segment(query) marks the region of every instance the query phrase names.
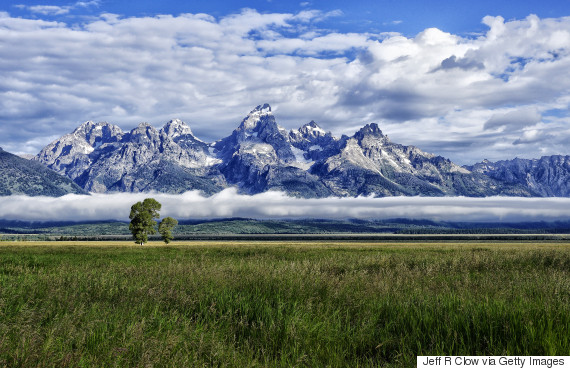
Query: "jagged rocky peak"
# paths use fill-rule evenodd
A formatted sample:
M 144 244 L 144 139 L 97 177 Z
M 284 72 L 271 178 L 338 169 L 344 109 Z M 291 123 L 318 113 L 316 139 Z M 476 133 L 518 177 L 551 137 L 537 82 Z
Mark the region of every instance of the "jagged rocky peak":
M 262 114 L 270 114 L 271 112 L 271 108 L 269 104 L 267 103 L 266 103 L 262 105 L 258 105 L 252 112 L 257 111 Z
M 105 122 L 95 123 L 90 120 L 82 124 L 71 133 L 65 135 L 51 143 L 42 149 L 34 159 L 43 163 L 52 169 L 64 174 L 64 170 L 75 161 L 80 162 L 84 156 L 91 154 L 96 149 L 104 144 L 117 142 L 121 141 L 124 134 L 122 130 L 117 126 Z
M 386 137 L 382 132 L 379 127 L 378 124 L 374 123 L 369 123 L 371 124 L 367 124 L 356 133 L 354 136 L 360 140 L 362 137 L 371 135 L 377 137 L 381 138 Z
M 238 128 L 233 131 L 231 135 L 218 141 L 210 147 L 215 147 L 217 157 L 223 160 L 222 171 L 226 174 L 230 181 L 237 180 L 236 178 L 248 170 L 245 166 L 249 165 L 252 160 L 234 160 L 233 157 L 245 155 L 254 150 L 266 151 L 267 146 L 270 146 L 275 153 L 280 163 L 295 162 L 295 156 L 292 151 L 287 131 L 278 125 L 272 113 L 269 104 L 263 104 L 258 106 L 249 113 L 242 121 Z M 234 175 L 229 172 L 233 171 L 241 173 L 240 175 Z M 250 147 L 251 149 L 245 150 L 241 147 Z
M 319 136 L 323 136 L 327 133 L 320 127 L 318 125 L 315 121 L 312 120 L 312 121 L 304 125 L 298 129 L 299 133 L 303 134 L 306 137 L 311 137 L 315 138 Z
M 367 124 L 357 132 L 354 134 L 354 138 L 356 138 L 360 144 L 364 144 L 366 141 L 369 144 L 377 145 L 378 143 L 383 145 L 385 144 L 389 144 L 390 142 L 387 135 L 384 135 L 376 123 Z
M 99 123 L 97 124 L 92 121 L 85 121 L 72 132 L 72 134 L 85 136 L 85 135 L 94 130 L 96 126 L 100 126 L 104 123 Z
M 288 139 L 292 146 L 306 152 L 305 158 L 309 158 L 313 161 L 317 161 L 323 158 L 336 154 L 339 148 L 339 139 L 335 137 L 331 133 L 324 130 L 314 121 L 308 123 L 295 130 L 290 131 Z
M 142 122 L 135 128 L 130 132 L 130 136 L 128 140 L 132 143 L 148 145 L 155 145 L 159 144 L 160 139 L 159 137 L 159 133 L 153 126 L 146 122 Z
M 141 131 L 149 129 L 156 130 L 152 125 L 147 122 L 142 122 L 138 124 L 138 126 L 133 130 L 141 130 Z
M 244 119 L 240 125 L 238 129 L 245 130 L 254 130 L 258 127 L 260 122 L 268 120 L 275 121 L 271 111 L 271 108 L 269 104 L 266 103 L 262 105 L 259 105 L 248 114 Z
M 141 122 L 138 126 L 131 131 L 131 134 L 147 134 L 150 132 L 155 133 L 153 132 L 157 132 L 156 128 L 155 128 L 150 124 L 146 122 Z
M 95 123 L 92 121 L 86 121 L 72 132 L 72 136 L 83 139 L 92 147 L 106 143 L 119 141 L 124 133 L 120 127 L 104 122 Z
M 179 119 L 173 119 L 166 123 L 162 130 L 169 138 L 174 139 L 181 136 L 188 135 L 193 135 L 190 127 L 185 123 Z

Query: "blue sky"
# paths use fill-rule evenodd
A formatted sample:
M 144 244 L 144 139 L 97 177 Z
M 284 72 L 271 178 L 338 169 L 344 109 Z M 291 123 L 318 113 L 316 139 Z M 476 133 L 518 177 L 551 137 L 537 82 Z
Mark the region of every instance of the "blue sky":
M 325 12 L 340 10 L 343 14 L 342 19 L 323 23 L 327 27 L 344 32 L 400 32 L 411 37 L 426 28 L 435 27 L 451 33 L 468 34 L 486 31 L 480 20 L 487 15 L 501 15 L 507 20 L 524 18 L 530 14 L 535 14 L 541 18 L 558 17 L 570 14 L 570 5 L 569 1 L 553 0 L 522 0 L 518 1 L 492 0 L 467 1 L 447 0 L 432 1 L 412 0 L 351 1 L 335 0 L 292 1 L 273 0 L 235 1 L 187 1 L 165 0 L 161 1 L 149 0 L 101 0 L 98 4 L 73 11 L 74 16 L 82 14 L 95 14 L 106 12 L 128 16 L 154 16 L 160 14 L 205 13 L 218 17 L 238 13 L 245 7 L 268 13 L 293 13 L 308 9 L 318 9 Z M 74 4 L 69 1 L 14 1 L 7 2 L 13 5 L 51 5 L 65 7 Z M 29 11 L 16 11 L 7 6 L 3 10 L 22 16 L 29 16 Z
M 352 134 L 365 123 L 376 122 L 393 141 L 447 157 L 460 164 L 470 164 L 486 158 L 493 160 L 570 153 L 570 17 L 570 1 L 391 1 L 247 1 L 120 1 L 98 0 L 63 1 L 16 1 L 0 2 L 0 146 L 10 152 L 34 154 L 46 145 L 87 120 L 108 121 L 128 131 L 144 120 L 159 128 L 171 118 L 182 118 L 199 138 L 209 142 L 228 135 L 255 105 L 270 103 L 279 124 L 290 130 L 312 120 L 336 134 Z

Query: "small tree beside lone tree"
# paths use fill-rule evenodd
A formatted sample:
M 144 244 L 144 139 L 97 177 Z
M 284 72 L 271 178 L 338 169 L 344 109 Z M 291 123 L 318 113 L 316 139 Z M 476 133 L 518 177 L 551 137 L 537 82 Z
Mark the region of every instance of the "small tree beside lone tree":
M 161 209 L 161 204 L 153 198 L 148 198 L 141 202 L 138 202 L 132 206 L 129 218 L 131 219 L 129 227 L 134 239 L 135 243 L 142 245 L 148 241 L 148 235 L 153 235 L 157 233 L 155 227 L 157 224 L 156 219 L 160 218 L 159 212 Z M 163 240 L 167 245 L 173 238 L 171 231 L 178 223 L 178 221 L 170 217 L 166 217 L 159 223 L 158 230 L 162 237 Z
M 169 242 L 173 240 L 173 236 L 171 232 L 174 227 L 178 224 L 177 220 L 171 217 L 166 217 L 159 223 L 158 230 L 161 235 L 163 240 L 166 244 L 171 243 Z

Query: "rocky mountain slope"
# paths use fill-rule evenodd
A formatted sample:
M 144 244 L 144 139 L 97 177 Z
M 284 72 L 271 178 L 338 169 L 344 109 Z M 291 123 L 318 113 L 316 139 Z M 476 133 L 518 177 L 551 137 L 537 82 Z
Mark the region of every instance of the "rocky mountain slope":
M 142 123 L 136 128 L 127 133 L 123 132 L 119 127 L 106 123 L 85 122 L 73 132 L 62 137 L 44 148 L 35 159 L 50 168 L 73 179 L 78 185 L 91 192 L 114 192 L 119 191 L 134 192 L 157 191 L 161 192 L 178 193 L 193 189 L 199 189 L 208 194 L 215 193 L 225 187 L 225 180 L 215 167 L 221 161 L 209 154 L 209 146 L 195 137 L 188 126 L 179 120 L 172 120 L 159 130 L 146 123 Z
M 60 175 L 44 166 L 40 163 L 25 159 L 4 151 L 0 147 L 0 195 L 3 196 L 19 194 L 33 196 L 60 196 L 71 193 L 78 194 L 87 194 L 84 190 L 67 177 Z
M 254 108 L 230 135 L 214 143 L 205 143 L 194 136 L 189 126 L 179 120 L 172 120 L 158 131 L 145 122 L 129 132 L 123 132 L 119 127 L 106 123 L 87 122 L 44 148 L 35 159 L 52 169 L 71 178 L 84 189 L 93 192 L 139 192 L 152 191 L 176 193 L 197 189 L 209 195 L 229 186 L 237 186 L 242 193 L 254 194 L 270 190 L 279 190 L 295 196 L 310 197 L 373 195 L 379 196 L 410 195 L 442 196 L 449 195 L 478 196 L 501 195 L 533 196 L 551 195 L 560 191 L 537 191 L 524 181 L 505 180 L 499 175 L 495 176 L 478 168 L 461 167 L 442 157 L 427 153 L 413 146 L 406 146 L 391 142 L 376 124 L 368 124 L 351 136 L 335 137 L 312 121 L 295 130 L 288 131 L 278 125 L 268 104 Z
M 529 195 L 524 190 L 513 185 L 504 186 L 484 175 L 473 173 L 442 157 L 426 153 L 413 146 L 405 146 L 391 142 L 381 131 L 376 124 L 368 124 L 341 145 L 340 152 L 320 161 L 311 168 L 311 172 L 319 176 L 330 187 L 336 188 L 336 192 L 344 196 L 367 195 L 416 195 L 437 196 L 450 195 L 483 196 L 499 194 L 513 194 L 518 191 L 522 195 Z
M 552 156 L 545 156 L 539 159 L 524 159 L 516 158 L 512 160 L 507 160 L 492 162 L 486 160 L 471 166 L 465 166 L 468 170 L 486 175 L 494 179 L 505 183 L 518 185 L 527 188 L 533 196 L 546 197 L 556 196 L 563 197 L 570 197 L 570 156 L 565 156 L 556 155 Z

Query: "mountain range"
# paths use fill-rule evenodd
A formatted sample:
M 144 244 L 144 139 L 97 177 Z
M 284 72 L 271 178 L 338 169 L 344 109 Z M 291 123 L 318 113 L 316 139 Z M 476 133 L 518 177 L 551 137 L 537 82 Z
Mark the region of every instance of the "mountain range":
M 33 160 L 72 180 L 85 191 L 101 193 L 112 192 L 146 192 L 151 191 L 177 193 L 197 189 L 209 195 L 235 185 L 241 193 L 253 194 L 271 190 L 280 190 L 297 197 L 313 197 L 373 195 L 378 196 L 489 196 L 496 195 L 519 196 L 570 196 L 570 156 L 550 156 L 535 160 L 517 159 L 493 163 L 486 161 L 470 166 L 460 166 L 443 157 L 424 152 L 418 148 L 391 142 L 376 124 L 367 124 L 352 136 L 335 137 L 312 121 L 295 130 L 286 130 L 278 125 L 269 105 L 265 104 L 254 108 L 230 135 L 214 143 L 206 143 L 194 136 L 189 126 L 180 120 L 171 120 L 159 130 L 144 122 L 128 133 L 113 124 L 87 122 L 45 147 Z

